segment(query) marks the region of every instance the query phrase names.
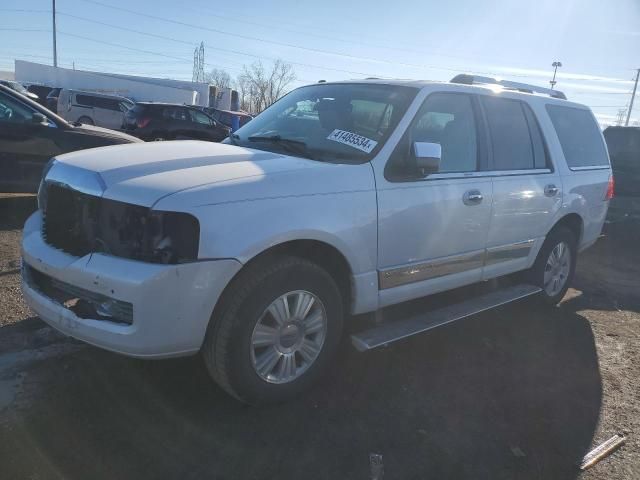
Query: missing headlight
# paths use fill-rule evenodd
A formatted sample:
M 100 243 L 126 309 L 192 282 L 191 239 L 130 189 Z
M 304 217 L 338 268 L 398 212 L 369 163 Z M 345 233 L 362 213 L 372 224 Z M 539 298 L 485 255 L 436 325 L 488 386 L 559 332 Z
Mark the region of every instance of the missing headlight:
M 187 213 L 149 210 L 149 208 L 98 197 L 79 192 L 63 186 L 51 184 L 40 190 L 45 201 L 43 212 L 43 237 L 47 243 L 66 252 L 78 257 L 97 252 L 125 258 L 155 263 L 172 264 L 189 262 L 197 259 L 199 240 L 199 222 L 195 217 Z
M 146 208 L 103 199 L 101 206 L 100 225 L 99 231 L 101 235 L 96 239 L 97 250 L 114 255 L 148 262 L 168 264 L 183 263 L 197 259 L 199 240 L 199 221 L 190 214 L 178 212 L 160 211 L 153 211 Z

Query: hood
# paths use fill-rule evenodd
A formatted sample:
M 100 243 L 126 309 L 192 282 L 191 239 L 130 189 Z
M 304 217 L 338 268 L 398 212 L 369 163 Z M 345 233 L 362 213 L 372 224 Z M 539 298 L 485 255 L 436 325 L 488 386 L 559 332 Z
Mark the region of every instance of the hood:
M 101 127 L 91 125 L 83 124 L 71 124 L 75 131 L 79 133 L 87 134 L 97 136 L 113 138 L 117 138 L 130 143 L 141 143 L 142 140 L 127 134 L 119 131 Z
M 223 144 L 198 141 L 172 141 L 110 146 L 74 152 L 56 157 L 56 162 L 47 175 L 47 179 L 64 183 L 76 189 L 115 200 L 154 208 L 162 200 L 156 208 L 178 209 L 186 205 L 190 206 L 293 194 L 298 191 L 324 193 L 329 189 L 342 191 L 362 187 L 357 185 L 348 186 L 350 181 L 345 168 L 363 167 L 371 173 L 369 165 L 335 165 L 274 153 Z M 327 181 L 324 173 L 341 180 Z M 178 207 L 167 200 L 178 199 Z

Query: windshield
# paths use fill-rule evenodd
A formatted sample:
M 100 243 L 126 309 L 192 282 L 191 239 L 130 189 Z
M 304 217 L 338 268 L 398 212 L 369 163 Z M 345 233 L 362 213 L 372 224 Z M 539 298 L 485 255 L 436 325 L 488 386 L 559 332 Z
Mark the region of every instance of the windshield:
M 351 163 L 360 163 L 370 160 L 385 143 L 417 93 L 417 89 L 410 87 L 370 84 L 318 84 L 297 89 L 278 101 L 240 129 L 226 142 L 257 149 L 291 153 L 287 146 L 294 142 L 305 148 L 297 150 L 298 155 L 318 160 Z

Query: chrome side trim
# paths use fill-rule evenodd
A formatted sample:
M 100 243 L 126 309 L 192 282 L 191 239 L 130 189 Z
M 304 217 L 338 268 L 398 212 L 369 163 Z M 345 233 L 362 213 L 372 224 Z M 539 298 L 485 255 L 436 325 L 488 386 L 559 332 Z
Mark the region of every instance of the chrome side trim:
M 595 170 L 607 170 L 611 168 L 609 165 L 595 165 L 593 166 L 586 166 L 570 167 L 571 172 L 572 171 L 576 171 Z
M 379 290 L 382 290 L 434 278 L 440 277 L 495 264 L 506 261 L 514 260 L 528 257 L 535 242 L 535 238 L 520 242 L 493 247 L 477 251 L 435 259 L 430 261 L 413 263 L 399 267 L 392 267 L 378 271 Z
M 415 263 L 398 267 L 393 267 L 379 271 L 379 287 L 381 290 L 443 276 L 483 267 L 485 251 L 481 250 L 458 255 L 450 256 L 437 259 L 426 262 Z
M 497 177 L 512 176 L 529 175 L 548 174 L 552 173 L 552 170 L 547 168 L 541 169 L 510 170 L 492 171 L 459 172 L 445 173 L 435 173 L 425 177 L 425 180 L 455 179 L 462 178 L 468 179 L 475 178 Z
M 524 258 L 528 256 L 535 242 L 534 238 L 526 241 L 493 247 L 486 249 L 486 253 L 484 265 L 487 266 L 506 261 Z

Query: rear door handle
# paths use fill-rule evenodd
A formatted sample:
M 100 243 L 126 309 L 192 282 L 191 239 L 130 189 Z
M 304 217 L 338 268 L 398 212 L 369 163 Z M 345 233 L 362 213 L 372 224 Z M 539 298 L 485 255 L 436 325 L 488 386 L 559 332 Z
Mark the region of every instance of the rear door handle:
M 479 204 L 483 201 L 483 196 L 479 190 L 468 190 L 463 196 L 463 204 L 470 206 Z
M 549 197 L 553 197 L 558 194 L 559 189 L 556 185 L 552 184 L 549 184 L 545 186 L 544 191 L 545 196 Z

